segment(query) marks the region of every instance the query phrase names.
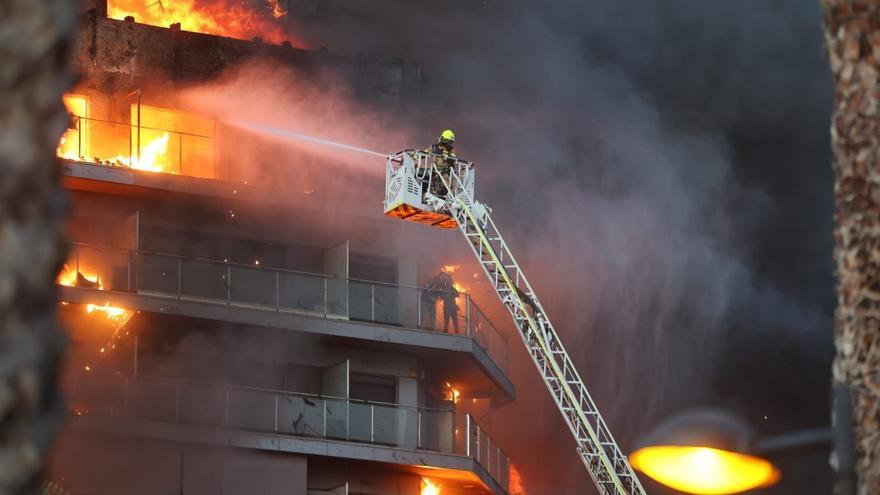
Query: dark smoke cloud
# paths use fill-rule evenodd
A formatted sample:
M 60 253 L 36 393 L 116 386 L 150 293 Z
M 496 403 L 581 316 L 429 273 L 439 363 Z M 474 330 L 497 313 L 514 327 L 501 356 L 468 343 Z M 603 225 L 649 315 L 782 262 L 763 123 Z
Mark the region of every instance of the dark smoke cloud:
M 354 3 L 349 14 L 323 13 L 297 26 L 297 35 L 337 52 L 371 51 L 421 61 L 425 70 L 423 100 L 403 108 L 358 110 L 354 121 L 366 145 L 377 136 L 418 140 L 410 146 L 427 145 L 441 128 L 454 127 L 459 138 L 459 154 L 479 163 L 478 196 L 494 207 L 496 218 L 537 289 L 615 433 L 626 449 L 663 416 L 694 405 L 719 405 L 743 414 L 765 434 L 827 422 L 826 405 L 831 338 L 831 182 L 827 130 L 831 92 L 822 52 L 817 5 L 789 0 L 722 3 L 681 0 L 661 3 L 618 1 L 388 3 Z M 589 482 L 565 430 L 526 356 L 513 340 L 513 376 L 519 387 L 519 400 L 494 415 L 495 434 L 521 468 L 530 495 L 581 493 Z M 821 458 L 812 469 L 787 478 L 774 493 L 806 493 L 829 483 Z M 355 105 L 342 97 L 343 108 Z

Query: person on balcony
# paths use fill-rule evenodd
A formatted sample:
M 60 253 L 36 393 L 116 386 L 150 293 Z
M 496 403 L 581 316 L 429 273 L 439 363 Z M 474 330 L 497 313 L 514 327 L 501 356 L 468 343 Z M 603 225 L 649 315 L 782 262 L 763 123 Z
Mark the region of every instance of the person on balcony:
M 451 282 L 451 276 L 446 274 L 450 281 L 449 289 L 447 289 L 442 292 L 444 323 L 443 327 L 444 332 L 449 333 L 449 321 L 453 323 L 455 334 L 460 333 L 458 318 L 459 314 L 457 300 L 460 294 Z
M 451 274 L 443 269 L 429 281 L 427 286 L 430 287 L 435 295 L 435 300 L 439 298 L 443 304 L 443 331 L 449 333 L 450 321 L 457 335 L 460 331 L 458 319 L 459 314 L 457 300 L 461 293 L 456 289 L 454 280 Z

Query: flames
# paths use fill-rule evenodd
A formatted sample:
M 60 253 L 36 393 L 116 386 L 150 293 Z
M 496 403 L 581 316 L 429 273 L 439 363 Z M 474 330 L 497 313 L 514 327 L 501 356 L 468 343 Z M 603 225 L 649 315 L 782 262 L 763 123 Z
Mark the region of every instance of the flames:
M 92 133 L 90 133 L 89 103 L 87 96 L 69 94 L 63 96 L 63 101 L 72 118 L 72 127 L 63 134 L 56 150 L 57 156 L 67 159 L 120 166 L 124 166 L 136 169 L 157 172 L 174 172 L 169 165 L 168 144 L 170 136 L 168 132 L 162 132 L 156 137 L 149 140 L 142 146 L 140 156 L 135 153 L 133 157 L 123 153 L 108 158 L 94 156 L 90 154 Z M 103 143 L 99 132 L 94 137 L 97 141 L 95 146 L 104 149 L 115 147 L 111 143 Z M 133 131 L 131 140 L 136 141 Z
M 84 145 L 88 137 L 85 132 L 86 126 L 81 125 L 80 118 L 88 118 L 88 101 L 86 96 L 69 94 L 63 96 L 63 102 L 68 111 L 73 117 L 70 128 L 65 131 L 60 140 L 55 153 L 60 157 L 73 160 L 80 159 L 80 156 L 89 156 L 88 150 Z
M 441 491 L 440 489 L 440 485 L 434 483 L 426 478 L 422 478 L 420 485 L 420 495 L 440 495 Z
M 104 286 L 99 275 L 82 268 L 78 270 L 70 264 L 65 264 L 55 281 L 60 285 L 75 287 L 86 287 L 101 290 L 105 290 Z M 103 305 L 87 304 L 85 310 L 87 314 L 102 314 L 107 320 L 111 322 L 114 328 L 113 340 L 118 332 L 132 317 L 135 312 L 122 308 L 111 306 L 108 301 Z
M 453 282 L 453 286 L 459 294 L 456 301 L 459 307 L 459 308 L 463 308 L 465 304 L 465 300 L 464 300 L 469 289 L 465 286 L 458 282 Z
M 273 17 L 277 19 L 282 17 L 287 14 L 287 11 L 279 4 L 279 0 L 267 0 L 267 4 L 271 7 Z
M 183 173 L 185 165 L 187 175 L 214 178 L 214 153 L 213 138 L 215 123 L 209 118 L 185 112 L 146 105 L 132 104 L 130 108 L 130 123 L 124 123 L 92 118 L 88 96 L 69 94 L 62 98 L 71 116 L 73 125 L 63 134 L 55 153 L 62 158 L 111 166 L 125 167 L 144 171 L 176 174 Z
M 441 270 L 444 272 L 449 274 L 453 274 L 460 270 L 460 265 L 444 265 Z
M 448 382 L 445 382 L 444 385 L 443 395 L 443 399 L 452 402 L 457 405 L 460 401 L 461 392 Z
M 288 14 L 277 0 L 264 0 L 262 9 L 256 10 L 246 2 L 230 0 L 108 0 L 108 17 L 121 20 L 128 16 L 134 17 L 137 22 L 165 28 L 175 23 L 180 23 L 182 30 L 247 40 L 255 37 L 259 37 L 270 43 L 279 44 L 289 38 L 277 20 Z
M 101 312 L 107 316 L 105 317 L 120 326 L 125 324 L 132 317 L 132 312 L 122 308 L 110 306 L 108 301 L 103 305 L 87 304 L 86 311 L 89 315 L 94 312 Z
M 69 264 L 64 264 L 56 280 L 59 285 L 70 286 L 87 285 L 100 290 L 104 290 L 103 284 L 101 283 L 99 274 L 87 272 L 83 272 L 84 269 L 77 270 Z
M 124 155 L 120 155 L 108 161 L 117 163 L 134 169 L 155 172 L 174 173 L 174 168 L 169 164 L 168 150 L 168 146 L 170 135 L 168 132 L 162 132 L 159 136 L 148 141 L 142 148 L 140 157 L 136 156 L 130 157 Z
M 509 473 L 509 490 L 510 495 L 526 495 L 526 493 L 522 479 L 521 475 L 517 468 L 514 464 L 510 464 Z

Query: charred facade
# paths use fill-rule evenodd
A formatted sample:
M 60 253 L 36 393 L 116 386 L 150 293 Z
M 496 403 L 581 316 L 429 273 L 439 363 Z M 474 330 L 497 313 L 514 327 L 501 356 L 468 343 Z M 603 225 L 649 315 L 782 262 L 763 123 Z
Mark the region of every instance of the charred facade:
M 255 60 L 288 67 L 326 84 L 348 84 L 360 99 L 405 106 L 418 97 L 421 71 L 416 63 L 370 56 L 344 57 L 317 50 L 226 37 L 109 18 L 106 3 L 88 5 L 81 17 L 76 62 L 82 78 L 65 100 L 73 120 L 58 149 L 75 210 L 67 226 L 72 253 L 60 277 L 60 312 L 74 343 L 63 378 L 71 416 L 46 477 L 70 494 L 152 493 L 421 494 L 507 494 L 510 462 L 483 423 L 487 411 L 514 400 L 514 388 L 507 374 L 507 340 L 470 294 L 458 294 L 458 330 L 442 331 L 433 298 L 427 297 L 417 255 L 394 256 L 373 238 L 381 219 L 343 211 L 330 214 L 278 187 L 278 164 L 262 163 L 258 169 L 238 149 L 249 135 L 213 116 L 193 112 L 179 95 L 194 85 L 211 82 Z M 297 184 L 298 193 L 309 195 L 309 184 Z

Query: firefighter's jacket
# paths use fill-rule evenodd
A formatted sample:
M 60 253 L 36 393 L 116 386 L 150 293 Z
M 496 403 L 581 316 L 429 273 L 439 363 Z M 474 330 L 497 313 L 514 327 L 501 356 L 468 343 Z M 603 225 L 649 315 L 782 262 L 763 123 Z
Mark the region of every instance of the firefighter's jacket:
M 454 151 L 439 144 L 440 143 L 436 143 L 424 151 L 433 154 L 434 165 L 436 165 L 442 172 L 449 169 L 455 162 L 456 158 Z

